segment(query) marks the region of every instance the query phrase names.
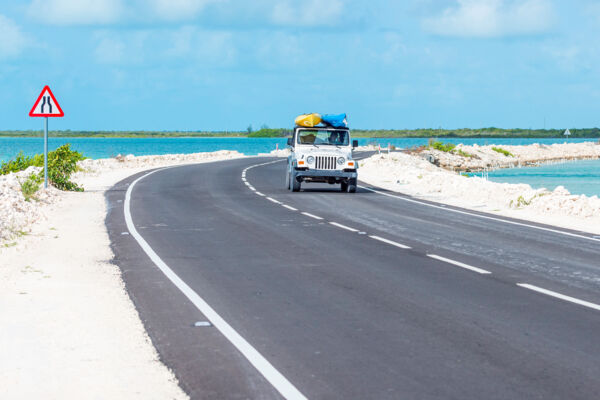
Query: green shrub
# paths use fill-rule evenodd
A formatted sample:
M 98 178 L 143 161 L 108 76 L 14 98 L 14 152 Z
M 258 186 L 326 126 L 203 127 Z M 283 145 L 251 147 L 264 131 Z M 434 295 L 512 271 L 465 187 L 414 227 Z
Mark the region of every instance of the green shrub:
M 71 174 L 76 171 L 76 165 L 78 161 L 85 159 L 81 153 L 70 149 L 70 144 L 66 144 L 53 151 L 48 153 L 48 178 L 52 185 L 61 190 L 70 191 L 83 191 L 83 188 L 70 181 Z M 43 177 L 43 171 L 39 174 Z
M 51 184 L 60 190 L 75 191 L 83 191 L 83 189 L 69 180 L 72 173 L 76 171 L 76 163 L 86 158 L 80 153 L 71 149 L 68 143 L 48 153 L 48 177 Z M 2 163 L 0 167 L 0 174 L 7 174 L 11 172 L 16 172 L 24 170 L 30 166 L 44 167 L 44 158 L 43 154 L 38 154 L 32 157 L 26 157 L 21 151 L 14 160 Z M 42 169 L 39 176 L 43 179 L 44 173 Z
M 514 155 L 508 151 L 498 147 L 492 147 L 492 150 L 496 152 L 500 153 L 506 156 L 514 157 Z
M 470 158 L 474 157 L 474 155 L 463 151 L 462 149 L 458 149 L 457 151 L 456 149 L 457 154 L 461 155 L 463 157 Z
M 7 162 L 2 162 L 0 169 L 0 175 L 5 175 L 9 173 L 22 171 L 33 165 L 34 159 L 31 157 L 25 156 L 21 151 L 15 159 Z
M 24 181 L 19 181 L 20 187 L 23 195 L 26 201 L 30 201 L 32 199 L 37 200 L 35 193 L 39 190 L 40 186 L 43 181 L 43 177 L 38 174 L 34 174 L 29 175 Z
M 436 141 L 432 143 L 428 146 L 443 152 L 449 152 L 453 150 L 453 149 L 457 146 L 451 143 L 446 143 L 446 144 L 440 141 Z

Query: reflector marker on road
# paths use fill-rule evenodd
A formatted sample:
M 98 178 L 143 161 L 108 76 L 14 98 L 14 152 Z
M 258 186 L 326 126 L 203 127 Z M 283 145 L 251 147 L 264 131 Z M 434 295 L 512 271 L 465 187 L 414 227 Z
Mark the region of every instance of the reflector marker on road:
M 373 235 L 369 235 L 369 237 L 375 240 L 381 241 L 381 242 L 389 244 L 403 249 L 411 249 L 411 247 L 400 243 L 396 242 L 377 236 Z
M 340 228 L 343 229 L 353 232 L 358 232 L 358 230 L 344 225 L 340 224 L 336 222 L 328 222 L 332 225 Z
M 480 274 L 491 274 L 491 272 L 486 270 L 468 265 L 461 262 L 456 261 L 436 255 L 432 254 L 427 254 L 428 257 L 436 259 L 462 268 L 476 272 Z
M 553 297 L 566 301 L 587 307 L 596 310 L 600 311 L 600 305 L 568 296 L 555 292 L 532 285 L 523 283 L 517 283 L 517 286 L 521 287 L 544 294 Z

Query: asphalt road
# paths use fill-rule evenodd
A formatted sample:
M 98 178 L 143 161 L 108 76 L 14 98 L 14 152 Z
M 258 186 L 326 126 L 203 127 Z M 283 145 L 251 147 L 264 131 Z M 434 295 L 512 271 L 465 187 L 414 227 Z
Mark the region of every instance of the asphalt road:
M 124 209 L 127 188 L 143 173 L 119 183 L 108 194 L 109 214 L 106 221 L 117 263 L 122 270 L 126 286 L 163 361 L 173 369 L 185 391 L 193 398 L 238 399 L 282 398 L 265 369 L 255 367 L 219 324 L 190 301 L 190 292 L 200 297 L 298 392 L 311 399 L 598 399 L 600 388 L 600 240 L 592 235 L 493 216 L 360 187 L 356 194 L 340 193 L 337 185 L 305 185 L 299 194 L 285 190 L 285 161 L 253 158 L 164 169 L 138 180 L 130 191 L 129 210 L 136 235 L 127 227 Z M 189 288 L 187 295 L 161 271 L 136 239 L 138 234 L 161 261 Z M 193 326 L 210 319 L 214 326 Z

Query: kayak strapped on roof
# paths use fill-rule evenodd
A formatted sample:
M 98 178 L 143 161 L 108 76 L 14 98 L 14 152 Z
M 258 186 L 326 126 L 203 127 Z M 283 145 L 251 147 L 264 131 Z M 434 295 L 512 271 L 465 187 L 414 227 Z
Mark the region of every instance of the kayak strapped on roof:
M 303 114 L 297 117 L 296 117 L 295 121 L 296 125 L 306 127 L 313 127 L 317 125 L 321 122 L 321 116 L 317 113 L 313 113 L 309 114 Z
M 326 125 L 337 128 L 348 127 L 347 121 L 347 117 L 345 113 L 341 114 L 332 114 L 322 115 L 321 118 L 321 122 Z

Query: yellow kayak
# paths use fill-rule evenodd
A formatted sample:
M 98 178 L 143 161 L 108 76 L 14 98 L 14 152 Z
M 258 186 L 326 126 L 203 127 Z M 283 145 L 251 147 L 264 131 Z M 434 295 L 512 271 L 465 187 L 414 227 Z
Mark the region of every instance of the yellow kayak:
M 317 125 L 321 122 L 321 118 L 320 114 L 316 113 L 312 113 L 310 114 L 304 114 L 297 117 L 296 116 L 295 123 L 296 125 L 306 127 L 313 127 Z

